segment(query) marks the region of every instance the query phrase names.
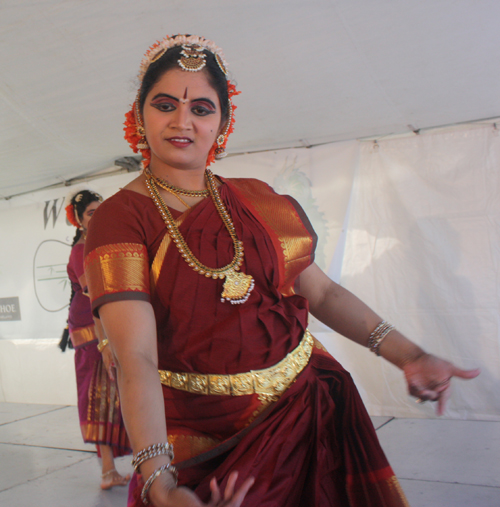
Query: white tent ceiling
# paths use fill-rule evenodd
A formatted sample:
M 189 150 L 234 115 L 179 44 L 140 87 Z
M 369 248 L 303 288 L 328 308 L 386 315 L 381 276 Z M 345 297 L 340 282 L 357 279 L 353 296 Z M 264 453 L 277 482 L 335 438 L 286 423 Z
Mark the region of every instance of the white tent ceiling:
M 115 159 L 131 153 L 122 136 L 123 115 L 135 96 L 135 77 L 142 54 L 151 43 L 169 33 L 197 33 L 212 39 L 223 48 L 239 89 L 236 131 L 229 142 L 229 151 L 233 153 L 306 145 L 397 133 L 500 116 L 500 1 L 492 0 L 189 0 L 0 0 L 0 197 L 6 197 L 52 185 L 111 167 Z

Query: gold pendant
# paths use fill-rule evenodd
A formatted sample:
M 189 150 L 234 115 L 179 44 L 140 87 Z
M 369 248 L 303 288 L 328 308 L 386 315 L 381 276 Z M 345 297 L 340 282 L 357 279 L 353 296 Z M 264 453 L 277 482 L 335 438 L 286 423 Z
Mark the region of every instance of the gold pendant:
M 241 304 L 247 301 L 254 286 L 254 281 L 251 275 L 247 275 L 243 273 L 235 271 L 232 269 L 225 273 L 225 278 L 221 300 L 222 302 L 229 301 L 233 304 Z

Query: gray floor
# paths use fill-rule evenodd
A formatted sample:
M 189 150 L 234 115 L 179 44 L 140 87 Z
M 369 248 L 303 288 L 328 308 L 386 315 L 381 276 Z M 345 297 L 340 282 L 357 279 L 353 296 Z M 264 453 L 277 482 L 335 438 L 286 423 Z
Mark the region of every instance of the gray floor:
M 81 442 L 76 408 L 50 405 L 28 405 L 0 402 L 0 506 L 19 507 L 126 507 L 126 487 L 104 492 L 99 489 L 100 470 L 94 448 Z M 500 507 L 500 422 L 458 421 L 438 419 L 399 419 L 384 417 L 373 417 L 381 443 L 406 493 L 412 507 Z M 130 458 L 120 458 L 117 465 L 120 472 L 131 472 Z

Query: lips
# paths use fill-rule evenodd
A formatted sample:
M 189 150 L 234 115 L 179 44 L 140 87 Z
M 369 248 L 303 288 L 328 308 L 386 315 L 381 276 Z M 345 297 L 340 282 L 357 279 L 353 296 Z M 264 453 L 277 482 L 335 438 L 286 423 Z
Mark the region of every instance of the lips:
M 183 148 L 188 146 L 193 142 L 190 138 L 184 137 L 171 137 L 173 138 L 168 138 L 167 141 L 176 147 Z

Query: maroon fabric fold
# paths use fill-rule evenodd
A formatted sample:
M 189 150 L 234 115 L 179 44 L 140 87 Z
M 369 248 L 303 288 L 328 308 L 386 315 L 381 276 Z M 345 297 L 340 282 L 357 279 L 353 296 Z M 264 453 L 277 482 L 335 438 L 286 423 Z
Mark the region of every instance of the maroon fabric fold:
M 330 356 L 315 348 L 309 365 L 284 395 L 264 415 L 263 420 L 242 431 L 243 436 L 236 435 L 219 446 L 230 448 L 219 454 L 217 447 L 201 455 L 202 462 L 185 467 L 183 462 L 177 464 L 179 470 L 179 484 L 192 488 L 205 503 L 210 499 L 209 482 L 214 476 L 224 489 L 230 471 L 239 471 L 240 483 L 248 476 L 254 476 L 256 481 L 243 503 L 243 507 L 389 507 L 406 507 L 407 502 L 381 448 L 372 424 L 350 375 Z M 141 507 L 140 494 L 143 483 L 141 478 L 136 478 L 129 506 Z M 198 423 L 203 429 L 203 419 Z

